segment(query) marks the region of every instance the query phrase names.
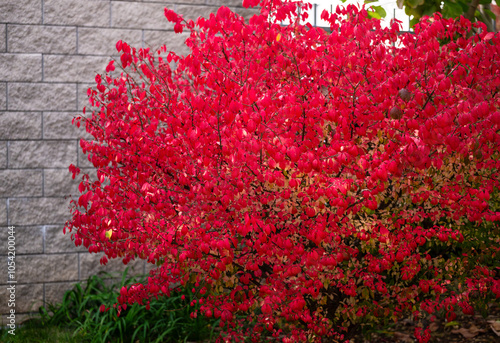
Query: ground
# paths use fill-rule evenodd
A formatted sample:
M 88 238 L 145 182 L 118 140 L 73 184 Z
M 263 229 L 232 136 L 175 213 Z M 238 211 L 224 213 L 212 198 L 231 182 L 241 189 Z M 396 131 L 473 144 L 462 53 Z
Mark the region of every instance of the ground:
M 500 343 L 500 309 L 499 305 L 491 305 L 490 314 L 484 319 L 479 313 L 473 316 L 459 315 L 453 322 L 439 321 L 430 324 L 430 328 L 432 332 L 431 343 Z M 416 323 L 410 320 L 404 320 L 376 333 L 369 339 L 359 337 L 352 343 L 393 343 L 397 342 L 408 343 L 416 342 L 413 335 Z

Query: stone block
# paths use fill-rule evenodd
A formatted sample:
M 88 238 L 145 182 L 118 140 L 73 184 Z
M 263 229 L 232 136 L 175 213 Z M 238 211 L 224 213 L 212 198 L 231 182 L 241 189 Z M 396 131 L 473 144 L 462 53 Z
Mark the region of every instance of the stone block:
M 197 6 L 183 5 L 179 5 L 177 6 L 176 7 L 176 12 L 179 14 L 183 15 L 183 18 L 187 20 L 191 19 L 195 21 L 200 17 L 208 18 L 211 12 L 212 13 L 216 13 L 219 8 L 220 7 L 212 6 Z
M 112 29 L 100 28 L 79 28 L 78 35 L 78 54 L 99 55 L 104 55 L 109 56 L 117 54 L 116 43 L 119 39 L 128 43 L 128 44 L 138 48 L 142 48 L 142 31 L 140 30 Z
M 81 168 L 81 171 L 80 176 L 82 176 L 84 174 L 88 174 L 91 181 L 92 180 L 97 180 L 97 169 L 96 169 L 93 167 L 83 167 L 85 168 Z
M 4 314 L 8 313 L 10 309 L 15 309 L 16 313 L 16 324 L 20 323 L 19 313 L 37 312 L 40 306 L 43 306 L 43 299 L 44 293 L 43 284 L 39 283 L 37 284 L 15 284 L 15 307 L 9 308 L 7 299 L 9 299 L 10 291 L 7 285 L 0 286 L 0 298 L 5 301 L 0 302 L 0 313 Z M 5 315 L 1 316 L 5 318 Z
M 15 251 L 16 255 L 31 254 L 43 254 L 43 232 L 44 228 L 40 226 L 15 226 L 14 231 L 15 243 Z M 0 230 L 0 255 L 7 255 L 8 250 L 7 241 L 8 236 L 9 232 L 7 227 L 1 227 Z M 22 283 L 22 280 L 18 281 Z
M 107 264 L 104 266 L 100 264 L 100 260 L 103 254 L 98 254 L 80 253 L 80 280 L 87 280 L 90 276 L 99 274 L 100 273 L 121 273 L 128 267 L 129 267 L 127 276 L 140 275 L 144 274 L 144 261 L 138 259 L 130 262 L 128 265 L 124 265 L 121 259 L 117 259 L 109 260 Z
M 179 55 L 186 55 L 190 52 L 189 48 L 185 44 L 185 40 L 189 37 L 188 33 L 177 34 L 172 31 L 156 31 L 144 30 L 144 46 L 150 48 L 155 51 L 165 44 L 169 51 L 173 51 Z
M 163 5 L 173 9 L 175 5 L 173 4 L 183 4 L 200 5 L 204 5 L 206 4 L 206 0 L 138 0 L 140 1 L 134 0 L 110 0 L 113 1 L 128 1 L 137 2 L 141 1 L 144 2 L 159 3 L 163 4 Z
M 71 213 L 69 209 L 69 199 L 61 198 L 14 198 L 9 200 L 9 225 L 21 225 L 25 226 L 34 225 L 64 225 L 66 221 L 71 218 Z
M 184 3 L 191 4 L 195 4 L 204 5 L 206 4 L 206 0 L 110 0 L 113 2 L 136 2 L 141 3 L 139 2 L 158 3 L 163 4 L 163 5 L 168 7 L 171 6 L 172 10 L 175 5 L 173 4 L 186 4 Z
M 76 162 L 77 153 L 76 155 L 77 143 L 73 140 L 67 140 L 63 141 L 13 141 L 9 143 L 8 168 L 68 168 L 69 165 Z
M 78 162 L 77 166 L 80 168 L 92 168 L 94 167 L 92 163 L 90 162 L 88 158 L 88 154 L 84 154 L 80 148 L 78 151 Z
M 62 302 L 64 294 L 68 291 L 72 290 L 76 283 L 74 282 L 59 282 L 55 283 L 45 283 L 45 292 L 44 294 L 45 304 L 52 304 L 54 305 L 59 304 Z M 79 283 L 82 284 L 82 288 L 84 288 L 86 283 L 84 281 Z
M 38 197 L 42 196 L 43 174 L 42 170 L 24 169 L 4 169 L 0 171 L 0 180 L 3 180 L 0 184 L 0 198 L 27 197 Z
M 76 90 L 77 88 L 75 84 L 61 83 L 53 83 L 49 84 L 39 83 L 14 83 L 9 83 L 8 97 L 8 109 L 15 111 L 73 111 L 76 107 Z
M 76 82 L 81 83 L 94 81 L 96 74 L 102 74 L 109 62 L 109 58 L 108 57 L 67 55 L 48 55 L 43 57 L 44 69 L 44 81 L 55 82 Z
M 72 174 L 68 171 L 68 167 L 63 169 L 44 169 L 44 196 L 53 197 L 63 197 L 70 196 L 76 197 L 80 195 L 78 191 L 78 186 L 81 181 L 81 177 L 77 176 L 72 180 Z M 1 176 L 1 170 L 0 173 Z
M 44 0 L 44 24 L 65 25 L 88 26 L 109 27 L 110 21 L 110 1 L 90 0 L 75 0 L 71 1 L 65 0 Z
M 0 23 L 32 24 L 42 24 L 42 0 L 2 0 L 0 3 Z
M 4 81 L 19 81 L 36 82 L 42 80 L 42 56 L 39 54 L 0 54 L 0 79 Z
M 231 7 L 238 6 L 242 6 L 242 0 L 206 0 L 206 4 L 220 7 L 222 6 Z
M 88 137 L 89 135 L 85 130 L 83 122 L 79 128 L 72 124 L 72 119 L 78 115 L 74 112 L 43 112 L 43 139 L 77 139 L 81 137 Z
M 89 98 L 87 94 L 88 89 L 91 88 L 95 88 L 96 84 L 94 83 L 81 83 L 83 84 L 78 84 L 77 91 L 78 102 L 77 105 L 77 112 L 80 114 L 84 107 L 90 108 L 91 106 L 89 102 Z M 116 62 L 115 65 L 117 65 Z
M 16 323 L 18 323 L 22 325 L 25 323 L 26 323 L 34 318 L 34 315 L 30 313 L 28 313 L 20 314 L 16 313 Z M 1 325 L 5 325 L 8 324 L 8 320 L 7 316 L 1 316 L 0 324 L 1 323 L 3 324 Z
M 0 140 L 32 139 L 42 139 L 42 118 L 41 113 L 37 112 L 0 112 Z
M 155 3 L 115 2 L 111 2 L 111 26 L 118 28 L 152 29 L 158 29 L 162 30 L 173 29 L 173 23 L 168 22 L 164 14 L 165 3 Z
M 27 283 L 52 282 L 63 281 L 78 281 L 78 254 L 74 253 L 75 254 L 61 254 L 49 255 L 45 254 L 41 255 L 26 255 L 16 256 L 16 277 L 18 282 Z
M 8 200 L 6 199 L 0 199 L 0 226 L 6 226 L 8 225 L 7 220 L 7 204 Z
M 39 25 L 8 25 L 8 52 L 44 53 L 57 54 L 72 54 L 76 53 L 77 36 L 76 27 L 53 26 Z
M 6 110 L 7 106 L 7 88 L 6 83 L 2 82 L 0 82 L 0 110 Z
M 259 10 L 258 9 L 246 8 L 235 8 L 235 12 L 244 18 L 245 22 L 248 23 L 249 19 L 255 15 L 257 15 L 259 14 Z
M 7 37 L 6 33 L 6 29 L 7 25 L 5 24 L 0 24 L 0 52 L 5 52 L 7 47 L 6 44 L 7 43 L 6 38 Z
M 3 169 L 7 168 L 7 142 L 3 141 L 5 142 L 0 141 L 0 169 Z
M 71 232 L 66 231 L 66 234 L 63 233 L 63 225 L 56 226 L 45 226 L 45 247 L 44 252 L 49 254 L 54 253 L 66 253 L 83 252 L 88 251 L 82 246 L 77 247 L 71 239 Z

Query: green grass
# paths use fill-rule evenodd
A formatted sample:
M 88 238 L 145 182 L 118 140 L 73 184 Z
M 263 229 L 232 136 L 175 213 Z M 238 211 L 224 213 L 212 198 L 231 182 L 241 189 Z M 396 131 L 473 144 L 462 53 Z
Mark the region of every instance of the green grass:
M 12 335 L 7 332 L 8 329 L 0 328 L 0 342 L 25 343 L 29 342 L 32 343 L 67 343 L 78 343 L 86 341 L 82 337 L 77 334 L 75 335 L 72 329 L 55 326 L 49 326 L 43 323 L 40 318 L 33 318 L 28 321 L 21 327 L 15 329 L 15 335 Z
M 118 316 L 116 309 L 112 308 L 107 312 L 101 313 L 98 307 L 103 304 L 110 308 L 116 301 L 119 289 L 124 285 L 139 281 L 133 278 L 127 278 L 125 271 L 119 283 L 109 284 L 109 274 L 89 278 L 86 285 L 78 284 L 64 294 L 61 304 L 48 304 L 45 308 L 41 307 L 39 315 L 17 329 L 15 336 L 10 335 L 7 328 L 0 329 L 0 342 L 85 342 L 94 343 L 121 342 L 125 343 L 150 342 L 174 343 L 181 342 L 210 342 L 215 335 L 214 330 L 218 325 L 218 321 L 209 321 L 201 316 L 193 319 L 189 316 L 195 308 L 189 306 L 193 297 L 188 287 L 175 290 L 170 297 L 164 297 L 150 302 L 150 311 L 137 304 L 130 306 Z M 181 300 L 184 294 L 186 300 Z

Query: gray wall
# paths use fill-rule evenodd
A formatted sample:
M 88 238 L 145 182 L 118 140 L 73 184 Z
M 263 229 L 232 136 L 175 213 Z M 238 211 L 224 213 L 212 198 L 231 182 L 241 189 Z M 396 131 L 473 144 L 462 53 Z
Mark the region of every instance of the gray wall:
M 163 9 L 167 6 L 190 19 L 208 15 L 222 5 L 229 7 L 247 18 L 256 11 L 241 8 L 241 0 L 173 0 L 169 1 L 69 0 L 0 0 L 0 256 L 2 260 L 0 271 L 0 313 L 7 313 L 7 226 L 15 226 L 16 248 L 16 314 L 28 313 L 44 303 L 59 301 L 65 291 L 76 282 L 84 280 L 101 270 L 118 270 L 122 268 L 121 261 L 111 261 L 105 269 L 99 263 L 100 256 L 75 248 L 69 236 L 62 233 L 63 224 L 69 219 L 69 194 L 77 196 L 77 183 L 72 180 L 67 167 L 72 163 L 84 170 L 91 170 L 91 165 L 79 149 L 78 139 L 84 133 L 71 125 L 71 120 L 87 103 L 86 89 L 92 84 L 96 73 L 102 73 L 113 54 L 116 54 L 115 44 L 120 38 L 137 47 L 148 46 L 155 48 L 163 44 L 177 52 L 187 52 L 183 44 L 186 34 L 174 34 L 172 25 L 165 19 Z M 149 269 L 142 260 L 131 264 L 135 273 L 144 273 Z

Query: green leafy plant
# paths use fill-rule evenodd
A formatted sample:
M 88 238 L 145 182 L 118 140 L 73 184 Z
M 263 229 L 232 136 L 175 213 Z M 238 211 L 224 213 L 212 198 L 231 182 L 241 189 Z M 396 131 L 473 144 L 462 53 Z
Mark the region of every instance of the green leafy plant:
M 214 323 L 202 317 L 192 318 L 190 314 L 195 308 L 191 306 L 193 296 L 188 287 L 173 289 L 171 298 L 151 299 L 148 310 L 138 304 L 130 306 L 118 313 L 117 309 L 112 307 L 107 311 L 103 312 L 99 311 L 99 307 L 104 304 L 114 304 L 119 293 L 118 289 L 129 282 L 139 282 L 139 278 L 128 278 L 126 271 L 118 283 L 112 283 L 111 274 L 106 274 L 90 277 L 85 285 L 76 284 L 73 289 L 65 293 L 61 304 L 48 304 L 46 308 L 41 307 L 40 312 L 43 325 L 47 327 L 67 327 L 74 331 L 73 336 L 78 338 L 80 342 L 177 342 L 209 340 L 213 334 Z

